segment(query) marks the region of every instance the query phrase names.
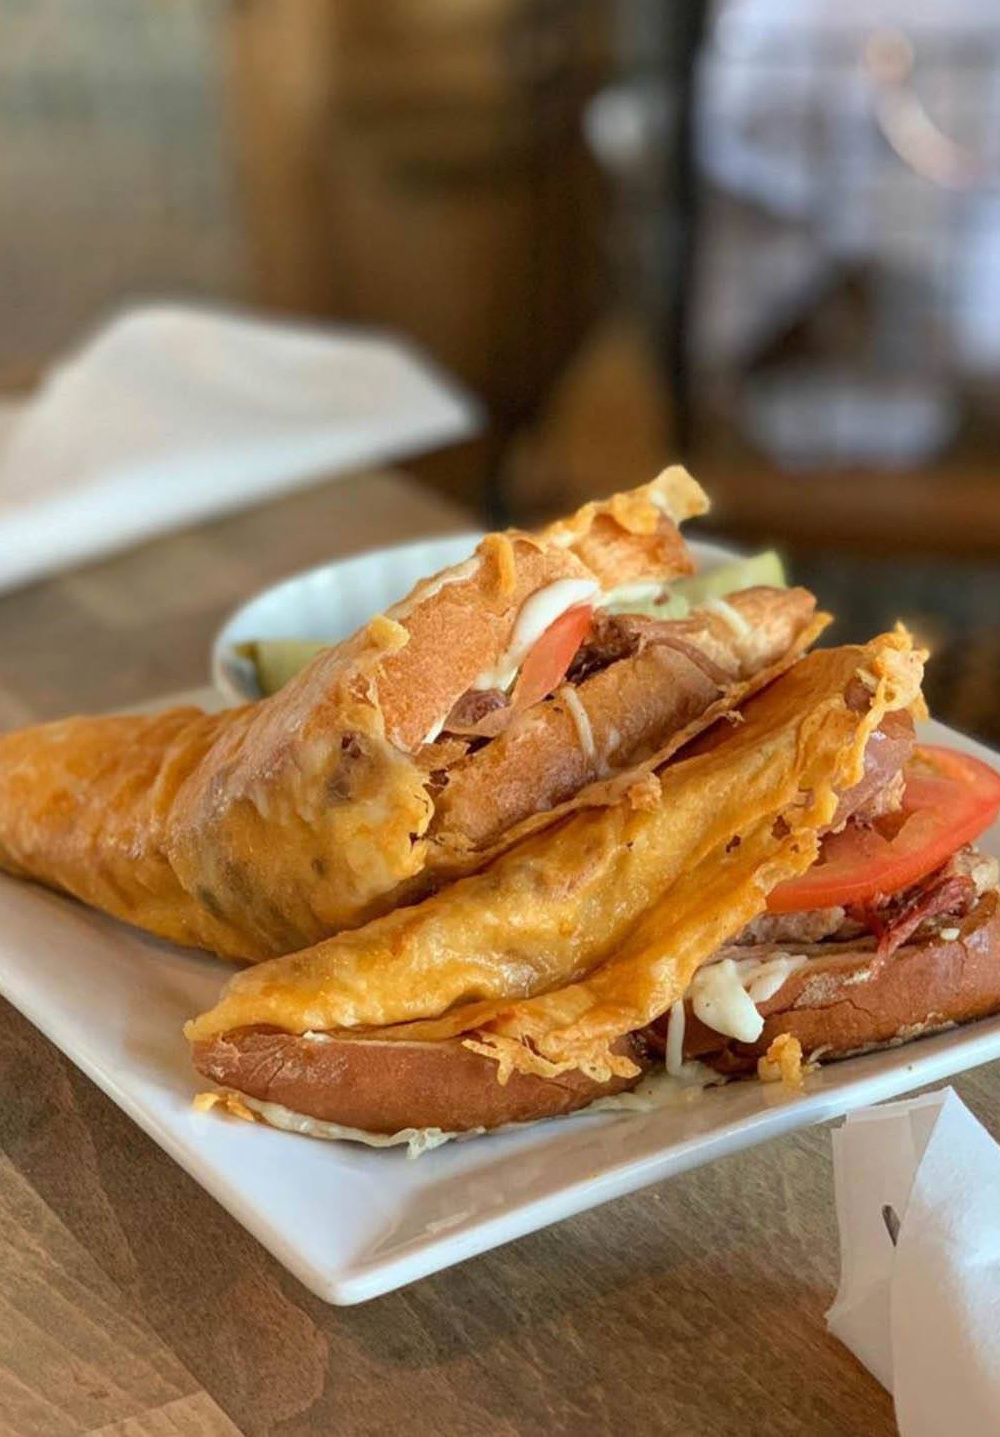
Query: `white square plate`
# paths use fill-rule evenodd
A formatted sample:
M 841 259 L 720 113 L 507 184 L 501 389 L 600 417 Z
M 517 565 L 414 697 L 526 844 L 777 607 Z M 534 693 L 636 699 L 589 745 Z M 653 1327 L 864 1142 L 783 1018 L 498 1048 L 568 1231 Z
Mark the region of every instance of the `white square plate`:
M 192 1070 L 181 1028 L 186 1019 L 212 1005 L 231 968 L 220 961 L 159 942 L 43 889 L 0 876 L 0 990 L 297 1277 L 320 1297 L 340 1305 L 361 1302 L 577 1212 L 791 1129 L 820 1122 L 1000 1056 L 1000 1016 L 897 1049 L 836 1064 L 811 1077 L 801 1095 L 750 1082 L 709 1090 L 691 1101 L 645 1113 L 590 1113 L 442 1147 L 410 1162 L 402 1149 L 380 1150 L 303 1138 L 192 1109 L 192 1097 L 205 1085 Z M 318 581 L 314 573 L 282 588 L 277 632 L 299 633 L 303 604 Z M 937 723 L 924 728 L 927 739 L 948 743 L 1000 765 L 1000 756 Z M 341 579 L 325 574 L 323 611 L 335 616 L 341 608 Z M 398 584 L 397 564 L 385 565 L 386 552 L 368 557 L 384 588 Z M 720 561 L 725 551 L 695 544 L 703 565 Z M 999 825 L 982 842 L 1000 856 Z M 376 609 L 397 596 L 381 590 L 369 598 Z
M 585 1114 L 437 1149 L 412 1162 L 401 1149 L 381 1150 L 308 1139 L 193 1110 L 191 1098 L 204 1085 L 190 1067 L 181 1027 L 186 1018 L 211 1005 L 230 969 L 224 963 L 156 941 L 41 888 L 4 878 L 0 880 L 0 990 L 313 1292 L 339 1305 L 363 1301 L 574 1213 L 799 1126 L 815 1124 L 1000 1056 L 1000 1017 L 898 1048 L 833 1065 L 814 1076 L 800 1096 L 751 1082 L 710 1089 L 691 1102 L 650 1112 Z M 1000 756 L 933 722 L 924 734 L 1000 764 Z M 985 838 L 983 846 L 1000 855 L 1000 824 Z

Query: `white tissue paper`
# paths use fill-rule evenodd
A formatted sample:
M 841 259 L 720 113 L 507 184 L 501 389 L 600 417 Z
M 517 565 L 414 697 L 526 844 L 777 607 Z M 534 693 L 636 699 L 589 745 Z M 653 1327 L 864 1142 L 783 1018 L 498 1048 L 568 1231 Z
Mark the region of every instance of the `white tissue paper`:
M 827 1317 L 830 1329 L 893 1395 L 901 1437 L 995 1437 L 1000 1431 L 1000 1149 L 950 1087 L 944 1091 L 856 1112 L 833 1135 L 834 1170 L 842 1265 L 840 1287 Z
M 471 435 L 480 425 L 478 406 L 408 344 L 376 333 L 283 323 L 181 305 L 157 305 L 132 310 L 115 319 L 51 372 L 35 397 L 0 408 L 0 591 L 159 533 L 344 471 L 433 449 Z

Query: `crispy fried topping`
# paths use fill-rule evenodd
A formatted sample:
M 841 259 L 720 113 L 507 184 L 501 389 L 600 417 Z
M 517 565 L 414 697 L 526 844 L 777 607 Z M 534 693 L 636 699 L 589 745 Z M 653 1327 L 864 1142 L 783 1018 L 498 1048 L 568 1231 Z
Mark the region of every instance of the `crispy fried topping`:
M 257 1117 L 238 1093 L 230 1089 L 207 1091 L 197 1094 L 191 1102 L 197 1112 L 208 1112 L 218 1106 L 233 1116 L 250 1123 L 257 1122 Z
M 781 1033 L 775 1037 L 769 1046 L 765 1055 L 758 1060 L 758 1077 L 763 1082 L 781 1082 L 787 1089 L 798 1090 L 803 1086 L 805 1075 L 813 1070 L 813 1065 L 804 1062 L 802 1048 L 798 1037 L 788 1033 Z
M 512 542 L 508 534 L 496 533 L 485 536 L 480 546 L 480 551 L 487 560 L 495 565 L 497 592 L 502 596 L 507 596 L 514 592 L 516 585 L 516 561 Z
M 409 640 L 409 633 L 403 625 L 385 615 L 379 614 L 372 618 L 367 627 L 367 633 L 371 641 L 386 652 L 395 652 L 403 648 Z

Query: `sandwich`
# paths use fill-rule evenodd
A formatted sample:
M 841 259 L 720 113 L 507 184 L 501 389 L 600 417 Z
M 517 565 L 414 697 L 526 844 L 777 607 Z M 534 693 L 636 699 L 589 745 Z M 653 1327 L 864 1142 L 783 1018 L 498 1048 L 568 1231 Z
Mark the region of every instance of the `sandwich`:
M 648 766 L 612 802 L 573 810 L 557 825 L 523 838 L 482 868 L 408 908 L 233 976 L 216 1005 L 186 1027 L 195 1067 L 220 1087 L 203 1099 L 249 1118 L 305 1133 L 375 1142 L 430 1141 L 568 1113 L 632 1089 L 653 1070 L 680 1076 L 695 1060 L 729 1077 L 754 1072 L 800 1080 L 804 1065 L 895 1042 L 1000 1009 L 1000 930 L 996 866 L 970 846 L 1000 810 L 1000 775 L 961 754 L 916 745 L 912 720 L 923 712 L 920 686 L 924 656 L 901 629 L 871 642 L 810 653 L 663 763 Z
M 468 560 L 418 584 L 407 597 L 343 642 L 324 649 L 275 696 L 215 715 L 184 707 L 153 715 L 74 718 L 0 736 L 0 869 L 57 889 L 162 937 L 238 960 L 258 962 L 305 949 L 388 914 L 492 863 L 511 847 L 582 809 L 613 805 L 695 736 L 795 663 L 827 622 L 806 590 L 759 584 L 689 603 L 680 590 L 695 568 L 678 526 L 707 508 L 704 493 L 684 469 L 672 468 L 644 487 L 591 505 L 535 534 L 512 531 L 487 536 Z

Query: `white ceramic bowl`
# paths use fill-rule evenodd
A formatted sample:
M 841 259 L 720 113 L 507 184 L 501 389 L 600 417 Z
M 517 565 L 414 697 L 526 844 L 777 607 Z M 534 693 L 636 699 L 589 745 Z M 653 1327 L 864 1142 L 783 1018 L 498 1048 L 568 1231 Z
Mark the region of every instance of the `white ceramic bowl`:
M 261 697 L 253 665 L 235 651 L 236 645 L 260 639 L 296 639 L 335 642 L 357 631 L 367 620 L 404 596 L 419 579 L 459 562 L 470 555 L 482 534 L 473 532 L 431 538 L 369 552 L 307 570 L 261 592 L 230 615 L 213 642 L 211 679 L 227 702 L 237 704 Z M 710 569 L 734 557 L 733 551 L 712 543 L 696 541 L 689 543 L 700 570 Z

